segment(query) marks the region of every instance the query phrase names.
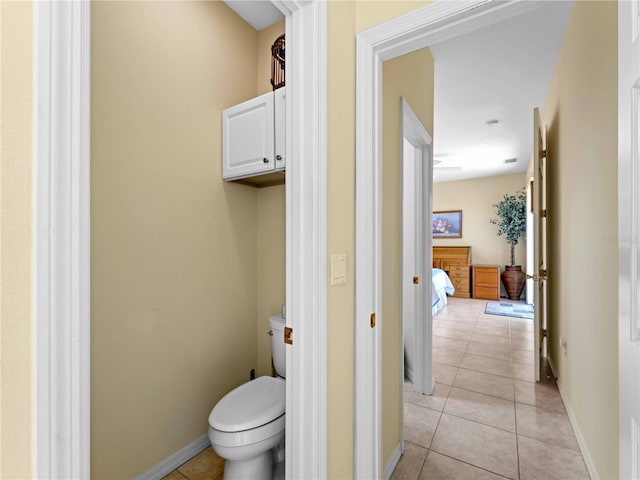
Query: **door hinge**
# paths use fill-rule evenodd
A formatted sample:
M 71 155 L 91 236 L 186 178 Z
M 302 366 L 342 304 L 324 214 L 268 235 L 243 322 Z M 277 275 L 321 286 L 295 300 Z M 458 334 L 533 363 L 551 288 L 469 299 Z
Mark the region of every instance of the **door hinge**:
M 547 334 L 547 329 L 542 329 L 542 337 L 545 338 L 547 337 L 548 333 Z
M 547 217 L 547 209 L 543 209 L 542 212 L 542 217 L 545 218 Z
M 284 330 L 284 343 L 292 345 L 293 343 L 292 334 L 293 336 L 293 329 L 290 327 L 285 327 Z
M 418 285 L 419 283 L 419 278 L 418 276 L 414 276 L 413 279 L 413 284 Z
M 542 149 L 541 151 L 540 149 L 539 155 L 541 159 L 544 158 L 546 158 L 547 154 L 547 150 L 546 149 Z
M 370 320 L 370 324 L 371 328 L 374 328 L 376 325 L 376 316 L 375 312 L 373 313 L 371 313 Z

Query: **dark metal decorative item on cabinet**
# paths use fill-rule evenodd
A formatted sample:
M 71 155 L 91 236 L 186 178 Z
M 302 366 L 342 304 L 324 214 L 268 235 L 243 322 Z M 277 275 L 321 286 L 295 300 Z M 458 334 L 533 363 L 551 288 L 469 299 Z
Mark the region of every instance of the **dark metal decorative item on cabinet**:
M 271 48 L 272 55 L 271 68 L 271 84 L 274 91 L 277 89 L 285 86 L 285 34 L 282 34 L 276 39 Z

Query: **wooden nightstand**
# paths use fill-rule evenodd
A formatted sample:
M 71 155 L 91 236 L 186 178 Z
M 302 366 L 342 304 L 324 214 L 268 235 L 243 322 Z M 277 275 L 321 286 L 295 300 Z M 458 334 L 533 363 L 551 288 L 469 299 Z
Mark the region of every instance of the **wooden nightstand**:
M 500 296 L 500 267 L 496 265 L 472 265 L 472 297 L 474 298 L 492 300 L 499 300 Z

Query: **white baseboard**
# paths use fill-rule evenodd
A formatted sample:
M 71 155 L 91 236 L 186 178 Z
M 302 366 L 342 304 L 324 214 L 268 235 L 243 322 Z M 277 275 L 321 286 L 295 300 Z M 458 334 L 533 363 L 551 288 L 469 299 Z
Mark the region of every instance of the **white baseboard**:
M 555 378 L 562 399 L 575 435 L 589 474 L 592 480 L 599 480 L 600 478 L 596 467 L 586 443 L 577 422 L 575 414 L 568 399 L 562 383 L 558 375 L 557 370 L 551 357 L 547 354 L 547 360 Z
M 402 455 L 402 445 L 399 443 L 398 445 L 387 462 L 385 466 L 384 473 L 384 479 L 389 480 L 391 477 L 396 467 L 399 462 Z
M 143 473 L 135 477 L 134 480 L 159 480 L 174 470 L 187 461 L 206 448 L 210 446 L 210 441 L 206 433 L 188 445 L 179 450 L 163 460 Z

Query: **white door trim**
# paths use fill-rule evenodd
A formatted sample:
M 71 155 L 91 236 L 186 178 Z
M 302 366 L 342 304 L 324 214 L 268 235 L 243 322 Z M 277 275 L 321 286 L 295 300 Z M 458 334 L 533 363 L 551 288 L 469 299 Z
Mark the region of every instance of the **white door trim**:
M 381 379 L 380 328 L 370 328 L 370 314 L 376 313 L 379 326 L 384 320 L 381 315 L 381 130 L 382 62 L 430 45 L 436 42 L 478 29 L 539 7 L 541 2 L 501 2 L 489 0 L 472 0 L 464 2 L 438 1 L 357 34 L 356 39 L 356 181 L 355 310 L 354 461 L 354 477 L 363 479 L 380 478 L 381 432 Z
M 33 84 L 34 106 L 34 175 L 33 179 L 34 207 L 33 353 L 34 357 L 34 475 L 38 478 L 90 478 L 90 354 L 90 242 L 90 193 L 90 2 L 34 2 L 34 71 Z
M 431 153 L 432 137 L 403 97 L 401 101 L 402 125 L 402 140 L 406 139 L 415 149 L 418 160 L 422 166 L 420 179 L 422 192 L 420 197 L 428 199 L 425 205 L 418 206 L 422 219 L 417 228 L 422 228 L 422 232 L 416 232 L 420 244 L 414 254 L 419 268 L 414 274 L 422 279 L 418 285 L 417 301 L 418 309 L 413 316 L 414 324 L 413 328 L 415 345 L 413 350 L 415 354 L 414 362 L 413 391 L 422 394 L 432 395 L 434 384 L 432 366 L 432 321 L 431 296 L 432 274 L 428 265 L 432 265 L 432 236 L 430 230 L 427 230 L 427 225 L 431 225 L 432 205 L 432 157 Z M 404 165 L 405 158 L 403 153 L 402 157 Z M 403 284 L 408 279 L 403 279 Z M 403 205 L 403 212 L 406 207 Z
M 618 193 L 618 255 L 618 294 L 619 396 L 619 478 L 640 478 L 640 410 L 638 399 L 640 388 L 639 368 L 640 330 L 640 235 L 640 210 L 637 205 L 640 200 L 640 146 L 635 138 L 640 127 L 640 58 L 638 54 L 640 47 L 640 23 L 638 2 L 620 1 L 618 5 Z
M 327 266 L 327 207 L 326 184 L 327 180 L 326 83 L 327 5 L 324 1 L 304 2 L 271 0 L 286 16 L 286 29 L 287 41 L 285 75 L 287 80 L 286 145 L 287 170 L 286 193 L 287 254 L 286 278 L 287 326 L 293 327 L 293 345 L 287 347 L 286 446 L 286 478 L 326 478 L 327 456 Z
M 39 478 L 89 478 L 90 474 L 90 334 L 90 147 L 90 1 L 78 2 L 34 2 L 34 9 L 34 341 L 34 473 Z M 287 169 L 287 283 L 288 325 L 294 327 L 294 343 L 287 358 L 289 377 L 287 384 L 287 478 L 326 478 L 326 150 L 326 3 L 272 0 L 286 16 L 288 41 L 287 62 L 288 95 L 291 99 L 287 104 L 287 158 L 292 159 Z

